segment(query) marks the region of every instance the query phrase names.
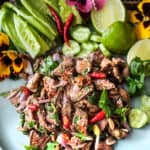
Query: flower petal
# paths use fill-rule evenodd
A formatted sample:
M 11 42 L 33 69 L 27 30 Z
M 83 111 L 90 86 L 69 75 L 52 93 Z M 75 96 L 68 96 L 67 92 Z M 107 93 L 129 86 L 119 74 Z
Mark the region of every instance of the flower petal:
M 96 10 L 99 10 L 100 9 L 105 5 L 106 1 L 107 0 L 92 0 L 93 5 Z
M 77 7 L 79 10 L 80 11 L 84 13 L 86 13 L 90 12 L 90 11 L 92 8 L 92 1 L 90 0 L 86 0 L 86 4 L 84 6 L 83 4 L 79 2 L 77 3 Z
M 66 3 L 71 6 L 73 6 L 77 4 L 77 1 L 75 0 L 66 0 Z

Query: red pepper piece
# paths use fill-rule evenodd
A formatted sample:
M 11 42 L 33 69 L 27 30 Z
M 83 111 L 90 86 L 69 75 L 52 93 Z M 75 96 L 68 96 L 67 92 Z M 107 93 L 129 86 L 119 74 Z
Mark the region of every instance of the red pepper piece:
M 69 28 L 73 20 L 74 16 L 72 13 L 71 13 L 68 18 L 64 26 L 64 42 L 69 46 L 70 46 L 69 43 L 69 38 L 68 34 Z
M 27 87 L 23 86 L 22 89 L 22 90 L 26 97 L 28 97 L 31 93 L 29 89 Z
M 63 24 L 57 12 L 49 5 L 48 6 L 48 7 L 50 11 L 52 16 L 54 17 L 57 28 L 58 31 L 60 35 L 63 35 Z
M 101 72 L 94 72 L 90 74 L 90 77 L 98 79 L 102 79 L 106 78 L 106 74 Z
M 105 118 L 105 112 L 104 111 L 100 111 L 100 112 L 96 114 L 93 118 L 91 118 L 89 122 L 92 123 L 94 123 L 101 120 Z
M 63 116 L 62 120 L 63 124 L 63 128 L 65 129 L 69 129 L 70 127 L 70 121 L 68 117 L 69 116 L 64 115 L 66 116 Z
M 30 104 L 26 107 L 32 111 L 37 111 L 38 107 L 38 105 L 34 104 Z

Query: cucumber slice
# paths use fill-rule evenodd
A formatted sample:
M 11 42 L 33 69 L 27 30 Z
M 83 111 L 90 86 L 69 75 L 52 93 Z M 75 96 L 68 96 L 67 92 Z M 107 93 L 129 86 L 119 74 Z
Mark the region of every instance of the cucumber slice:
M 15 28 L 17 32 L 17 34 L 24 46 L 26 50 L 30 55 L 33 59 L 34 58 L 40 53 L 41 47 L 37 39 L 34 35 L 30 26 L 23 20 L 18 16 L 15 14 L 13 14 L 14 24 L 15 22 Z
M 73 40 L 69 40 L 70 47 L 66 44 L 63 45 L 62 51 L 64 55 L 69 56 L 74 56 L 80 52 L 80 46 L 77 42 Z
M 101 36 L 96 34 L 92 34 L 90 37 L 90 40 L 94 42 L 101 43 Z
M 88 57 L 90 53 L 98 49 L 98 44 L 93 42 L 88 42 L 86 43 L 82 43 L 81 47 L 81 51 L 78 55 L 78 57 L 83 58 Z
M 2 25 L 3 25 L 3 29 L 8 35 L 11 40 L 16 48 L 17 48 L 17 50 L 21 52 L 25 52 L 25 48 L 23 44 L 20 40 L 17 34 L 14 23 L 13 18 L 13 12 L 12 12 L 9 10 L 4 10 L 6 11 L 4 17 Z
M 71 35 L 73 39 L 80 43 L 82 43 L 88 41 L 91 33 L 90 29 L 87 27 L 81 26 L 77 26 L 73 28 L 71 32 Z
M 150 123 L 150 108 L 145 107 L 141 107 L 141 110 L 145 112 L 148 118 L 148 122 Z
M 133 109 L 130 111 L 129 118 L 129 122 L 131 127 L 134 128 L 140 128 L 144 126 L 144 124 L 145 126 L 148 121 L 148 117 L 145 112 L 139 109 Z
M 145 95 L 144 94 L 141 98 L 142 107 L 147 108 L 150 110 L 150 97 Z
M 109 57 L 111 56 L 111 54 L 107 48 L 101 43 L 99 46 L 101 51 L 102 52 L 104 56 Z
M 45 26 L 46 29 L 47 27 L 47 32 L 52 34 L 54 37 L 54 39 L 57 34 L 57 31 L 55 26 L 53 22 L 48 17 L 48 15 L 50 15 L 49 11 L 46 5 L 43 1 L 44 0 L 38 0 L 38 2 L 36 2 L 33 0 L 20 0 L 20 1 L 25 8 L 38 20 L 41 24 Z
M 6 8 L 12 9 L 14 11 L 19 15 L 22 17 L 30 24 L 34 27 L 40 32 L 44 35 L 51 40 L 54 39 L 53 35 L 50 34 L 52 33 L 49 33 L 47 28 L 42 24 L 34 17 L 23 7 L 21 3 L 17 2 L 17 7 L 11 3 L 9 2 L 7 2 L 3 4 L 3 7 Z
M 106 29 L 108 28 L 108 26 L 117 21 L 125 21 L 125 14 L 126 14 L 124 6 L 121 1 L 122 0 L 107 0 L 106 3 L 103 8 L 97 11 L 98 10 L 93 9 L 91 13 L 91 17 L 92 23 L 94 27 L 97 31 L 97 32 L 101 33 L 102 32 Z

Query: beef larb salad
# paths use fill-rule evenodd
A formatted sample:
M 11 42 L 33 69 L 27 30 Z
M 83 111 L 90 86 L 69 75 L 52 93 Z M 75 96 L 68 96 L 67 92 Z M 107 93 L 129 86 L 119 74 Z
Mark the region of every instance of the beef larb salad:
M 29 146 L 23 146 L 27 150 L 111 150 L 115 149 L 115 144 L 120 140 L 128 137 L 133 128 L 141 128 L 150 122 L 150 98 L 148 92 L 144 91 L 144 84 L 145 80 L 150 74 L 150 0 L 137 0 L 133 1 L 127 0 L 122 1 L 120 0 L 38 0 L 35 4 L 35 0 L 16 0 L 12 1 L 6 1 L 1 4 L 0 15 L 0 81 L 8 77 L 16 80 L 19 78 L 25 79 L 26 84 L 10 91 L 6 98 L 15 106 L 20 116 L 20 122 L 17 129 L 24 134 L 29 136 Z M 137 94 L 141 96 L 141 107 L 135 108 L 131 105 L 133 97 Z

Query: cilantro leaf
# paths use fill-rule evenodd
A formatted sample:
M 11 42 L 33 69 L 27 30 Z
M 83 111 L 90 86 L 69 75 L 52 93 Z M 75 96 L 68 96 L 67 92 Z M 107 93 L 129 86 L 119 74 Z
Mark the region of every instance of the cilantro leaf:
M 126 107 L 123 107 L 115 109 L 114 114 L 119 115 L 122 119 L 125 123 L 127 121 L 126 114 L 128 110 L 128 108 Z
M 48 142 L 47 145 L 46 150 L 55 150 L 56 148 L 59 144 L 56 142 Z
M 24 148 L 26 150 L 40 150 L 36 147 L 25 145 Z
M 142 90 L 143 86 L 144 87 L 145 76 L 148 75 L 150 75 L 150 60 L 144 60 L 144 61 L 139 58 L 140 57 L 135 57 L 131 62 L 130 66 L 129 67 L 131 73 L 130 77 L 129 77 L 126 79 L 128 84 L 129 93 L 133 95 L 134 94 L 139 91 Z
M 51 72 L 52 71 L 60 64 L 58 62 L 54 61 L 53 60 L 51 56 L 48 56 L 48 58 L 47 56 L 41 64 L 39 68 L 40 73 L 45 75 L 49 75 Z

